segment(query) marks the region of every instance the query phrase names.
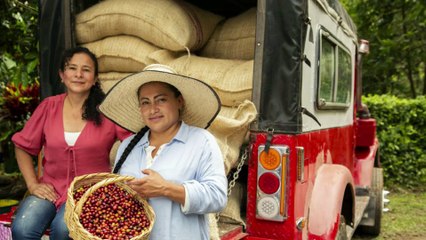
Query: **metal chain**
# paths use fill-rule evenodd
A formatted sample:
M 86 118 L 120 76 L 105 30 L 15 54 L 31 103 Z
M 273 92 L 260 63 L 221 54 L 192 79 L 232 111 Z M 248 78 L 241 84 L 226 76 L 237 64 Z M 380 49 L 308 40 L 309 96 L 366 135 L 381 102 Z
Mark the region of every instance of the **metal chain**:
M 241 172 L 242 168 L 243 167 L 248 155 L 248 147 L 246 147 L 242 156 L 241 157 L 236 169 L 237 170 L 233 173 L 233 177 L 232 179 L 229 183 L 228 185 L 228 189 L 227 196 L 229 197 L 231 194 L 232 190 L 234 187 L 239 177 L 239 173 Z M 220 212 L 216 213 L 216 221 L 219 221 L 220 216 Z

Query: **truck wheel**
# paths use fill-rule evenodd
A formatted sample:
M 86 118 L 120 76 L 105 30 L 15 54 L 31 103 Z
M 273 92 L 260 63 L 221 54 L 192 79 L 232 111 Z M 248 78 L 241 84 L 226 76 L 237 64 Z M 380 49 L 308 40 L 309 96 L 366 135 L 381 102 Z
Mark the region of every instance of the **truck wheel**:
M 342 215 L 340 215 L 340 220 L 338 232 L 337 232 L 335 240 L 345 240 L 349 239 L 347 237 L 346 224 L 345 217 Z
M 368 221 L 362 221 L 359 226 L 357 230 L 361 233 L 367 234 L 369 235 L 376 236 L 380 234 L 382 214 L 383 210 L 383 168 L 373 168 L 372 184 L 370 194 L 370 201 L 367 207 L 366 211 L 368 214 Z M 363 224 L 363 222 L 372 222 L 369 224 Z

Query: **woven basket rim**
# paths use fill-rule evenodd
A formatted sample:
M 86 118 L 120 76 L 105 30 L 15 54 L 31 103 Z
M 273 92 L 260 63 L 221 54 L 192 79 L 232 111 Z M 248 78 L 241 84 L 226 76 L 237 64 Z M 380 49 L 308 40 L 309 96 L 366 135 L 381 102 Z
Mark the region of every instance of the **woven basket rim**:
M 67 219 L 68 224 L 71 224 L 75 230 L 72 234 L 70 230 L 71 235 L 80 234 L 84 235 L 81 239 L 86 239 L 89 235 L 91 239 L 101 240 L 102 239 L 88 232 L 82 225 L 79 220 L 79 215 L 81 214 L 82 208 L 84 204 L 93 192 L 103 186 L 114 183 L 118 185 L 123 188 L 123 190 L 129 193 L 138 201 L 143 205 L 146 215 L 150 222 L 149 227 L 144 230 L 138 235 L 130 239 L 132 240 L 145 239 L 140 237 L 143 237 L 149 236 L 149 234 L 152 230 L 155 220 L 155 214 L 152 208 L 147 201 L 138 195 L 134 190 L 127 186 L 124 182 L 129 180 L 134 179 L 134 177 L 128 176 L 123 176 L 115 174 L 109 174 L 100 176 L 106 176 L 107 177 L 93 185 L 88 189 L 86 191 L 76 204 L 74 210 L 71 214 L 67 216 L 70 219 Z M 93 175 L 88 177 L 96 177 L 96 174 L 91 174 Z M 80 178 L 81 180 L 86 178 Z

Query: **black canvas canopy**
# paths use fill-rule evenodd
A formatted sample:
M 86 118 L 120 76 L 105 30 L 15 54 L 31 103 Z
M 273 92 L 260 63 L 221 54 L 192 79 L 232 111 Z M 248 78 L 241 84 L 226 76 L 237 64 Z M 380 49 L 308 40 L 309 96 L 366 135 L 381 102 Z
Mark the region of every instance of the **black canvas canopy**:
M 260 130 L 273 129 L 274 131 L 293 132 L 298 132 L 301 125 L 300 103 L 301 71 L 303 48 L 302 44 L 304 37 L 306 27 L 304 23 L 306 7 L 306 1 L 288 0 L 273 0 L 271 1 L 265 1 L 265 17 L 262 56 L 260 79 L 260 96 L 258 101 L 259 121 L 258 126 Z

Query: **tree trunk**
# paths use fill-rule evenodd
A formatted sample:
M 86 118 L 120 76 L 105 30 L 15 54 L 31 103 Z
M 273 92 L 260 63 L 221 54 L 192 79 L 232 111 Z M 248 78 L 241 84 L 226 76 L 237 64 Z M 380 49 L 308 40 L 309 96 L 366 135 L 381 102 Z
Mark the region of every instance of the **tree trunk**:
M 415 85 L 412 74 L 411 59 L 409 52 L 407 58 L 406 56 L 407 66 L 407 71 L 406 71 L 408 79 L 409 79 L 411 94 L 412 98 L 416 98 L 417 97 L 415 89 Z
M 412 98 L 416 98 L 415 84 L 413 79 L 412 72 L 411 55 L 409 51 L 407 51 L 405 59 L 406 60 L 406 64 L 407 70 L 406 68 L 407 77 L 409 81 L 410 85 L 410 89 Z M 403 35 L 406 36 L 407 34 L 407 28 L 405 22 L 406 18 L 405 9 L 405 4 L 403 4 L 401 9 L 402 19 L 402 27 Z
M 425 95 L 426 95 L 426 66 L 426 61 L 424 61 L 425 64 L 422 66 L 424 66 L 423 75 L 423 90 L 422 94 Z

